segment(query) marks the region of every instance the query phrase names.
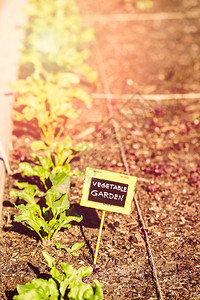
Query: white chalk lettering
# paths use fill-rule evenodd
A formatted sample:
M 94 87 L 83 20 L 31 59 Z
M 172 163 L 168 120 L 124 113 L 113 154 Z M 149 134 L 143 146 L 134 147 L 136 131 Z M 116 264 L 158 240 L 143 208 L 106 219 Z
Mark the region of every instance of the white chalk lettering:
M 109 193 L 108 192 L 104 192 L 104 197 L 107 198 L 108 198 Z
M 119 199 L 117 199 L 123 201 L 123 199 L 124 195 L 119 195 Z
M 96 190 L 92 190 L 91 193 L 91 195 L 96 197 L 98 195 L 98 191 Z
M 93 186 L 94 186 L 104 189 L 119 190 L 118 191 L 126 193 L 127 191 L 127 187 L 116 184 L 106 183 L 105 182 L 101 183 L 100 181 L 93 181 L 92 184 L 93 182 Z
M 115 194 L 106 192 L 104 190 L 104 192 L 96 190 L 92 190 L 91 193 L 92 196 L 97 197 L 101 197 L 109 199 L 113 200 L 112 199 L 119 201 L 123 201 L 124 195 Z

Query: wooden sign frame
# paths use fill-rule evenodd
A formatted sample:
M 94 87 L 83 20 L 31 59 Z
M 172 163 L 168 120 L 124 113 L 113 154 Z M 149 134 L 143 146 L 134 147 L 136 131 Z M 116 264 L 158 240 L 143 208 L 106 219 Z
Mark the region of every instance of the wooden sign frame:
M 83 187 L 83 192 L 80 204 L 82 206 L 99 209 L 105 211 L 127 214 L 129 215 L 131 212 L 131 205 L 134 195 L 135 188 L 137 177 L 130 176 L 118 173 L 96 169 L 91 168 L 87 167 L 86 170 L 85 179 Z

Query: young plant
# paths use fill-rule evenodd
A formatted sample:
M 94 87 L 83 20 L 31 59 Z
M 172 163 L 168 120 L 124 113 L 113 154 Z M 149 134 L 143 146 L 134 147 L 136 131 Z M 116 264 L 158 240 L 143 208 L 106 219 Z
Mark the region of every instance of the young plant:
M 17 191 L 12 190 L 10 194 L 12 198 L 13 197 L 18 197 L 28 203 L 26 205 L 22 204 L 15 207 L 20 210 L 20 215 L 15 216 L 15 221 L 24 223 L 27 227 L 36 232 L 42 241 L 47 240 L 48 242 L 52 242 L 54 237 L 59 230 L 63 228 L 69 229 L 72 221 L 80 222 L 83 218 L 81 217 L 70 215 L 71 211 L 67 193 L 60 192 L 58 187 L 53 185 L 47 192 L 45 198 L 45 206 L 42 207 L 36 203 L 36 196 L 38 192 L 35 186 L 29 185 L 22 191 Z
M 74 146 L 72 145 L 72 141 L 70 136 L 64 136 L 66 137 L 62 140 L 58 141 L 54 141 L 51 145 L 47 145 L 42 141 L 36 141 L 31 144 L 31 148 L 34 152 L 38 152 L 33 154 L 32 155 L 33 158 L 39 161 L 42 157 L 46 157 L 51 160 L 54 167 L 55 168 L 63 166 L 68 165 L 75 156 L 81 152 L 92 148 L 92 143 L 88 143 L 82 142 L 79 143 Z
M 79 255 L 79 253 L 78 252 L 74 252 L 76 251 L 83 247 L 84 246 L 84 242 L 82 243 L 75 243 L 70 249 L 69 247 L 65 247 L 59 243 L 56 243 L 55 245 L 56 249 L 61 250 L 59 249 L 64 249 L 65 251 L 69 253 L 73 256 L 78 257 Z
M 81 172 L 77 170 L 71 171 L 70 168 L 70 161 L 79 153 L 86 150 L 92 147 L 92 143 L 79 143 L 73 148 L 72 143 L 70 136 L 66 136 L 64 140 L 58 141 L 53 142 L 50 146 L 46 145 L 43 141 L 36 141 L 31 144 L 31 147 L 34 152 L 30 155 L 34 158 L 35 165 L 33 166 L 27 162 L 23 162 L 19 164 L 19 166 L 23 174 L 24 175 L 30 177 L 34 176 L 38 177 L 43 184 L 46 190 L 50 188 L 52 184 L 57 186 L 65 183 L 66 191 L 69 191 L 70 183 L 70 177 L 75 175 L 82 176 Z
M 73 86 L 75 85 L 70 82 L 75 81 L 79 82 L 77 76 L 69 73 L 62 73 L 52 74 L 46 71 L 38 74 L 35 73 L 25 79 L 19 81 L 13 86 L 17 93 L 17 106 L 15 112 L 15 119 L 18 121 L 34 121 L 37 126 L 36 130 L 38 130 L 42 140 L 49 145 L 55 138 L 59 138 L 65 126 L 67 119 L 74 119 L 78 117 L 79 113 L 73 106 L 73 99 L 79 99 L 87 105 L 91 105 L 91 98 L 82 88 Z
M 47 299 L 56 300 L 103 300 L 103 295 L 102 284 L 98 280 L 94 280 L 94 287 L 91 285 L 83 282 L 82 278 L 89 275 L 93 272 L 93 267 L 82 267 L 77 270 L 72 266 L 66 263 L 59 263 L 63 271 L 61 274 L 55 265 L 55 259 L 48 254 L 44 250 L 43 255 L 51 269 L 50 273 L 52 277 L 48 280 L 39 279 L 35 279 L 25 285 L 18 285 L 17 287 L 18 295 L 14 296 L 13 300 L 28 300 L 26 299 L 42 300 L 40 299 L 47 300 Z

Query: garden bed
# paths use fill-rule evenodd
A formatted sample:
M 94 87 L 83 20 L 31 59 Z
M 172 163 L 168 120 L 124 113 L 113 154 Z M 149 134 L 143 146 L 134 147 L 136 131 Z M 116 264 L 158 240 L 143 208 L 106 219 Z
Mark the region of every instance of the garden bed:
M 77 168 L 84 173 L 87 166 L 125 174 L 126 170 L 122 156 L 122 150 L 115 136 L 113 120 L 117 123 L 130 174 L 138 177 L 136 192 L 146 227 L 142 228 L 135 205 L 132 205 L 132 212 L 130 216 L 120 214 L 106 213 L 99 253 L 94 271 L 89 280 L 97 279 L 103 283 L 104 298 L 108 300 L 115 299 L 160 299 L 158 294 L 146 247 L 145 231 L 148 235 L 157 273 L 164 299 L 199 299 L 200 237 L 199 233 L 200 223 L 199 191 L 200 185 L 199 143 L 200 117 L 200 104 L 199 99 L 159 101 L 148 101 L 139 96 L 138 100 L 133 97 L 127 101 L 120 99 L 111 101 L 113 117 L 110 118 L 106 99 L 94 100 L 91 108 L 87 109 L 81 106 L 82 112 L 80 118 L 67 123 L 65 132 L 73 137 L 74 144 L 83 140 L 93 143 L 93 148 L 78 155 L 71 163 L 72 168 Z M 113 94 L 166 93 L 199 92 L 199 46 L 198 33 L 200 26 L 198 19 L 172 21 L 120 23 L 113 22 L 108 24 L 95 23 L 97 44 L 103 60 L 106 79 Z M 46 250 L 56 259 L 56 263 L 67 262 L 78 268 L 83 265 L 93 265 L 93 260 L 101 217 L 101 211 L 79 206 L 82 193 L 83 178 L 72 177 L 70 200 L 74 205 L 74 210 L 83 216 L 83 221 L 67 230 L 60 231 L 54 240 L 66 246 L 79 242 L 85 242 L 85 246 L 80 251 L 80 256 L 76 259 L 63 250 L 57 250 L 52 246 L 43 246 L 34 233 L 13 219 L 17 211 L 14 207 L 15 200 L 8 195 L 19 173 L 19 161 L 29 160 L 30 144 L 36 137 L 20 129 L 24 128 L 15 121 L 12 139 L 14 149 L 10 154 L 10 163 L 14 176 L 7 176 L 3 204 L 3 217 L 4 225 L 1 233 L 0 250 L 1 254 L 0 263 L 1 299 L 12 299 L 17 285 L 26 283 L 37 277 L 48 278 L 49 268 L 42 257 L 42 251 Z M 96 47 L 94 43 L 91 63 L 100 75 L 99 82 L 96 89 L 90 87 L 91 92 L 106 94 L 102 76 L 102 70 L 96 57 Z M 110 1 L 100 5 L 100 13 L 127 12 L 122 2 Z M 195 8 L 197 1 L 184 2 L 183 6 L 178 6 L 177 1 L 173 1 L 171 6 L 162 6 L 162 10 L 175 11 L 180 7 L 181 11 Z M 81 7 L 83 14 L 92 13 L 97 9 L 93 2 L 87 0 L 85 8 Z M 161 12 L 157 5 L 149 12 Z M 116 10 L 111 10 L 112 6 L 117 6 Z

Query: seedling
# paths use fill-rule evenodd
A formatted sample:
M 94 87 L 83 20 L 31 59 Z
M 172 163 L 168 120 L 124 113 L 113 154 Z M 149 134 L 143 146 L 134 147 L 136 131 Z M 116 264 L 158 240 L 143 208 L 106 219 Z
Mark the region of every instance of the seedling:
M 72 266 L 66 263 L 59 263 L 63 271 L 64 272 L 60 273 L 55 264 L 55 259 L 48 254 L 44 250 L 43 255 L 51 269 L 50 273 L 52 277 L 48 280 L 39 279 L 35 279 L 25 285 L 18 285 L 17 287 L 18 295 L 13 296 L 13 300 L 19 300 L 32 299 L 39 300 L 43 299 L 62 300 L 68 299 L 75 300 L 102 300 L 103 298 L 102 284 L 98 280 L 94 280 L 94 287 L 91 285 L 83 282 L 82 278 L 89 275 L 93 272 L 93 267 L 82 267 L 77 270 Z
M 17 121 L 31 121 L 35 120 L 41 138 L 47 145 L 51 144 L 54 139 L 58 139 L 61 135 L 65 126 L 67 119 L 74 119 L 78 117 L 79 113 L 73 106 L 72 99 L 77 99 L 82 101 L 89 105 L 91 102 L 91 97 L 81 88 L 72 86 L 70 83 L 70 75 L 61 73 L 57 74 L 52 74 L 46 71 L 38 74 L 33 74 L 25 79 L 18 81 L 16 85 L 13 85 L 17 93 L 17 106 L 19 108 L 15 110 L 15 117 Z
M 84 242 L 82 243 L 75 243 L 71 248 L 67 247 L 65 247 L 59 243 L 56 243 L 55 245 L 56 249 L 61 250 L 59 249 L 64 249 L 65 251 L 69 253 L 73 256 L 78 257 L 79 255 L 80 254 L 74 251 L 76 251 L 83 247 L 84 246 Z
M 92 147 L 92 143 L 79 143 L 73 148 L 72 143 L 70 136 L 66 136 L 64 140 L 55 142 L 53 142 L 51 146 L 47 146 L 43 141 L 36 141 L 32 143 L 31 147 L 34 152 L 30 155 L 34 158 L 35 165 L 25 162 L 20 163 L 19 166 L 24 176 L 30 177 L 37 176 L 43 184 L 46 191 L 53 185 L 59 186 L 65 184 L 65 191 L 68 192 L 70 187 L 70 176 L 80 176 L 83 174 L 77 170 L 70 170 L 70 161 L 79 153 L 86 150 Z
M 36 202 L 36 198 L 37 190 L 35 186 L 31 185 L 25 187 L 23 191 L 11 191 L 10 195 L 13 197 L 18 197 L 23 200 L 27 202 L 27 206 L 23 204 L 14 206 L 21 211 L 20 215 L 15 216 L 15 221 L 19 222 L 23 222 L 27 227 L 36 232 L 42 241 L 46 240 L 52 242 L 57 232 L 62 228 L 70 229 L 72 221 L 80 222 L 82 219 L 82 217 L 71 215 L 70 204 L 68 200 L 68 195 L 60 191 L 57 186 L 52 186 L 47 192 L 45 198 L 45 207 L 40 207 Z

